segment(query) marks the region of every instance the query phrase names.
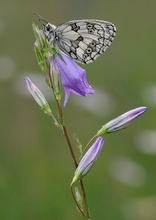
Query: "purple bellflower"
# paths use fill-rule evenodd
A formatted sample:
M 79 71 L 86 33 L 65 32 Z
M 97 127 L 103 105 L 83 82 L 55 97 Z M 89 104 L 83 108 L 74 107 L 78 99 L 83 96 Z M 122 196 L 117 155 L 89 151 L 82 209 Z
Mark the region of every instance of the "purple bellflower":
M 78 180 L 82 179 L 89 171 L 97 159 L 102 149 L 104 144 L 104 140 L 103 137 L 98 137 L 94 143 L 85 154 L 81 160 L 74 174 L 74 176 L 72 182 L 73 183 L 77 181 Z
M 59 72 L 61 81 L 65 91 L 65 95 L 64 106 L 65 106 L 69 98 L 71 92 L 77 95 L 85 96 L 87 94 L 93 94 L 96 92 L 92 88 L 88 83 L 86 77 L 86 72 L 84 69 L 77 65 L 75 61 L 64 53 L 60 51 L 61 59 L 60 56 L 56 54 L 52 60 L 52 65 L 55 63 Z
M 103 126 L 102 127 L 97 133 L 98 136 L 102 135 L 106 133 L 111 133 L 122 129 L 127 127 L 133 120 L 137 118 L 143 114 L 147 111 L 147 107 L 143 106 L 144 107 L 139 107 L 126 112 L 127 113 L 125 113 L 110 121 Z

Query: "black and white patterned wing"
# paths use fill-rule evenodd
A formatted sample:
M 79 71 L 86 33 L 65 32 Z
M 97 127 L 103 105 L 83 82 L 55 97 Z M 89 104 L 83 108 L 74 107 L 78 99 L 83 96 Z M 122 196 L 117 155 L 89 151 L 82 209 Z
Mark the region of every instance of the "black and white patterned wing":
M 59 48 L 72 58 L 77 61 L 81 63 L 85 64 L 89 63 L 93 61 L 99 56 L 109 47 L 112 42 L 114 38 L 116 33 L 116 29 L 114 25 L 112 23 L 100 20 L 95 20 L 89 19 L 87 20 L 80 20 L 70 21 L 66 23 L 59 25 L 55 30 L 56 35 L 55 42 Z

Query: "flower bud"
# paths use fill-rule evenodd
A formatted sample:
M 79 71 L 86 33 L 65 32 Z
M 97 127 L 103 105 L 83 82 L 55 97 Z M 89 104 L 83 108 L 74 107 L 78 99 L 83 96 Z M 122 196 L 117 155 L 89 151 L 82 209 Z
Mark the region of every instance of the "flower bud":
M 45 113 L 51 116 L 52 114 L 52 112 L 47 101 L 41 92 L 36 86 L 36 85 L 32 83 L 32 81 L 28 78 L 30 77 L 24 77 L 24 81 L 27 88 L 29 92 L 33 97 L 38 104 Z
M 127 127 L 132 121 L 140 116 L 147 111 L 147 107 L 140 107 L 133 109 L 127 112 L 112 120 L 107 123 L 103 126 L 102 127 L 97 133 L 98 136 L 102 135 L 106 133 L 111 133 L 122 129 Z
M 78 180 L 82 179 L 89 171 L 97 159 L 102 149 L 104 143 L 104 139 L 102 137 L 98 137 L 95 142 L 89 149 L 85 154 L 81 160 L 74 174 L 74 179 L 73 177 L 72 183 L 76 182 Z

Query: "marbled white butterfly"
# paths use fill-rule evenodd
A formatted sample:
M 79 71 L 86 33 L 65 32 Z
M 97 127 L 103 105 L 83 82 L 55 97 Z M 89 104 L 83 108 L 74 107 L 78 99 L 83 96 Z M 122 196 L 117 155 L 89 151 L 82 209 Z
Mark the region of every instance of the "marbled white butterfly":
M 81 63 L 86 64 L 87 64 L 93 61 L 99 56 L 109 47 L 113 40 L 115 36 L 116 32 L 116 27 L 111 23 L 106 21 L 89 19 L 84 19 L 86 20 L 75 20 L 71 21 L 61 24 L 57 27 L 51 24 L 46 21 L 47 25 L 44 25 L 44 31 L 46 38 L 47 42 L 53 47 L 57 47 L 72 58 L 73 59 Z

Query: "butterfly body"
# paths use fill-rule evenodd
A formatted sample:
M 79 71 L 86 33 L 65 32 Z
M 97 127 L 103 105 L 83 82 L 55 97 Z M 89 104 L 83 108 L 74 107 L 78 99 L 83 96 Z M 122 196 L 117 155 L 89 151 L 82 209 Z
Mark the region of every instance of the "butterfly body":
M 116 33 L 116 29 L 114 25 L 112 23 L 100 20 L 86 19 L 84 20 L 75 20 L 71 21 L 61 24 L 57 27 L 49 23 L 47 23 L 44 27 L 44 31 L 46 38 L 47 42 L 53 47 L 57 47 L 68 55 L 72 58 L 78 62 L 85 64 L 89 63 L 93 61 L 99 56 L 109 47 L 112 42 L 114 38 Z

